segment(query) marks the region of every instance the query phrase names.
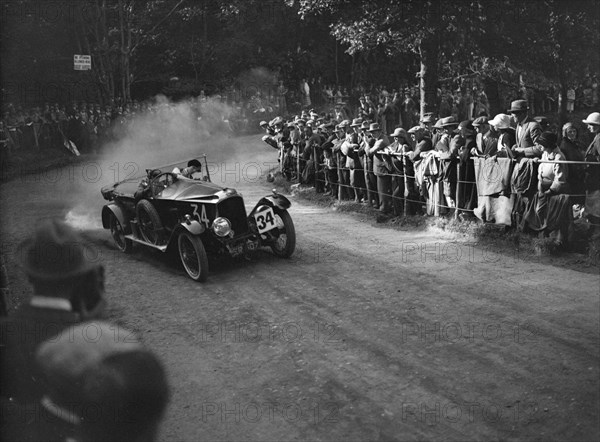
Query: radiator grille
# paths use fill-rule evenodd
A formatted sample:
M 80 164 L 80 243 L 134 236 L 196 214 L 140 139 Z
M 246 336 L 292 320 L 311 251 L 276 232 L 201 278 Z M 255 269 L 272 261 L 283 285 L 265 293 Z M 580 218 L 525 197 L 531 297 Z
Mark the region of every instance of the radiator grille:
M 228 218 L 231 223 L 236 236 L 244 234 L 248 231 L 248 226 L 246 214 L 246 210 L 244 205 L 243 198 L 239 196 L 231 196 L 217 204 L 217 216 Z

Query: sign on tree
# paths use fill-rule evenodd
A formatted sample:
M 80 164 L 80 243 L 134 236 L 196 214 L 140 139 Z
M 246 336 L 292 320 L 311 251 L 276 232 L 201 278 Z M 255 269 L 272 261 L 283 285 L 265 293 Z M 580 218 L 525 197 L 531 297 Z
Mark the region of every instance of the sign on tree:
M 75 54 L 74 57 L 74 70 L 91 70 L 91 55 L 81 55 Z

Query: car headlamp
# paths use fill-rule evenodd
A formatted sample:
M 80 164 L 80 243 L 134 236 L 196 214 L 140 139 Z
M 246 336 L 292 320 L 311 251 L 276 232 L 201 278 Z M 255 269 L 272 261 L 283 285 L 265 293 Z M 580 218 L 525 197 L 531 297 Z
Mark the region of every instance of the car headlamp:
M 220 237 L 224 237 L 230 234 L 231 230 L 231 225 L 230 221 L 226 218 L 222 217 L 218 217 L 213 221 L 212 228 L 215 234 Z

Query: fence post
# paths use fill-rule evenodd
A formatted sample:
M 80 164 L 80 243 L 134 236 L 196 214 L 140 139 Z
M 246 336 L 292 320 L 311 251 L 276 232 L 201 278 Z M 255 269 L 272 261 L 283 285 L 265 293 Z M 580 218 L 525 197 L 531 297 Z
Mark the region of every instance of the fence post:
M 404 201 L 404 216 L 406 217 L 408 213 L 408 199 L 411 195 L 408 185 L 407 168 L 407 157 L 403 155 L 403 168 L 404 192 L 403 191 Z
M 301 182 L 300 163 L 300 145 L 298 142 L 297 147 L 297 166 L 296 164 L 297 172 L 296 170 L 297 176 L 297 183 L 300 184 Z
M 341 202 L 343 198 L 342 197 L 342 193 L 344 190 L 342 186 L 343 186 L 343 172 L 341 168 L 341 156 L 339 151 L 337 152 L 336 153 L 336 163 L 338 179 L 337 187 L 338 191 L 338 201 Z
M 456 180 L 456 193 L 455 206 L 456 206 L 454 215 L 454 219 L 458 219 L 459 211 L 459 207 L 460 191 L 461 187 L 460 170 L 460 168 L 461 162 L 459 158 L 456 167 L 456 171 L 457 175 Z
M 316 145 L 313 144 L 312 148 L 313 152 L 312 153 L 313 160 L 314 178 L 314 182 L 315 192 L 317 192 L 319 188 L 318 185 L 318 172 L 319 166 L 316 149 Z

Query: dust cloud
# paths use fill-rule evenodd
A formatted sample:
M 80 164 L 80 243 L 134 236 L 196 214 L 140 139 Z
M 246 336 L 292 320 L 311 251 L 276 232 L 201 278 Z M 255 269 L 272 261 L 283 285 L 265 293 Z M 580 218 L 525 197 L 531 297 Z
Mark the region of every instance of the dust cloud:
M 243 172 L 245 164 L 256 160 L 256 153 L 250 152 L 244 141 L 245 137 L 235 137 L 226 121 L 233 109 L 222 101 L 219 96 L 193 99 L 181 102 L 172 102 L 163 96 L 157 96 L 149 111 L 135 115 L 124 124 L 114 127 L 115 139 L 99 148 L 100 156 L 77 165 L 70 173 L 73 178 L 60 192 L 68 201 L 71 208 L 64 217 L 68 223 L 81 230 L 101 229 L 101 208 L 106 203 L 99 191 L 104 186 L 125 180 L 131 181 L 135 186 L 146 173 L 146 169 L 159 169 L 170 172 L 174 167 L 184 167 L 191 158 L 199 158 L 204 166 L 206 156 L 212 181 L 217 184 L 222 184 L 222 169 L 229 170 L 229 174 Z M 263 173 L 266 166 L 252 169 L 253 174 Z M 268 157 L 276 161 L 276 157 L 271 150 Z

